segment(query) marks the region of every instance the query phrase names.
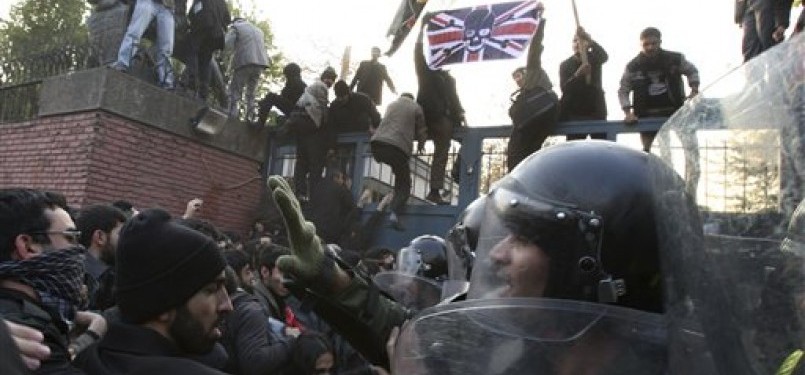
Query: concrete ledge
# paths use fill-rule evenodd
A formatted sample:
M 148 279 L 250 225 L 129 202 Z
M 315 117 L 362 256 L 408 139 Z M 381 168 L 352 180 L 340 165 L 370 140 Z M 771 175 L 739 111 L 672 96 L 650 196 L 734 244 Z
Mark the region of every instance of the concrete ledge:
M 260 162 L 265 161 L 267 128 L 253 129 L 238 120 L 228 120 L 222 131 L 214 137 L 193 131 L 190 121 L 204 106 L 202 103 L 164 90 L 127 74 L 106 68 L 96 68 L 53 77 L 44 80 L 40 95 L 39 116 L 49 116 L 95 110 L 103 110 L 187 138 Z

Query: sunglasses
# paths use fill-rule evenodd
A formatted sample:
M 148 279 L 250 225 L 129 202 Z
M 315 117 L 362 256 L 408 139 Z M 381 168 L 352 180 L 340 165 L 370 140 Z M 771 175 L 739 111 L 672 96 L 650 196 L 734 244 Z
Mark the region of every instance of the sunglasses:
M 58 234 L 63 236 L 69 243 L 74 244 L 78 244 L 81 234 L 81 232 L 77 230 L 66 230 L 62 231 L 42 231 L 30 233 L 30 234 L 35 235 L 47 235 Z

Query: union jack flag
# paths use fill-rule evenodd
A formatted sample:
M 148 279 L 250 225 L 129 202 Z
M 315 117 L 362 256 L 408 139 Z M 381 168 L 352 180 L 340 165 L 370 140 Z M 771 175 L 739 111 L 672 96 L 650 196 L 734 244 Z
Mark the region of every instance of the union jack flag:
M 470 8 L 463 8 L 438 12 L 429 17 L 426 30 L 428 42 L 427 53 L 428 66 L 432 69 L 436 69 L 444 65 L 469 62 L 518 58 L 527 47 L 532 36 L 539 27 L 543 9 L 542 4 L 534 0 L 527 1 L 511 2 L 477 6 Z

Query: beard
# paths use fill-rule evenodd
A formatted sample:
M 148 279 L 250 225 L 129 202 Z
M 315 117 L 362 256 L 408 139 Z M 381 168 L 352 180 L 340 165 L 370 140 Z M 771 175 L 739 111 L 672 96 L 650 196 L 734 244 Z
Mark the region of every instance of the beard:
M 211 333 L 206 331 L 201 322 L 193 316 L 186 306 L 182 306 L 176 309 L 175 319 L 169 328 L 169 332 L 174 340 L 179 349 L 188 354 L 205 354 L 210 352 L 213 348 L 217 340 L 212 337 Z
M 105 247 L 101 249 L 99 254 L 99 258 L 102 262 L 111 267 L 115 266 L 116 259 L 115 254 L 115 248 L 111 243 L 107 243 Z

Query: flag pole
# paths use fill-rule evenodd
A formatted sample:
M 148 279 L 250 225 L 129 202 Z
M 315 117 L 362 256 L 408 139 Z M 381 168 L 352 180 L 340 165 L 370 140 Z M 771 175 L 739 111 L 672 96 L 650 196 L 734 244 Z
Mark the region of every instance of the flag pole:
M 579 39 L 578 44 L 580 56 L 582 63 L 589 65 L 588 57 L 587 52 L 587 42 Z M 575 0 L 571 0 L 574 17 L 577 30 L 577 35 L 580 27 L 579 17 L 576 2 Z M 589 85 L 591 82 L 591 76 L 589 72 L 585 76 L 585 82 Z
M 351 57 L 351 46 L 346 46 L 343 53 L 341 61 L 341 71 L 340 78 L 346 82 L 349 74 L 349 68 Z

